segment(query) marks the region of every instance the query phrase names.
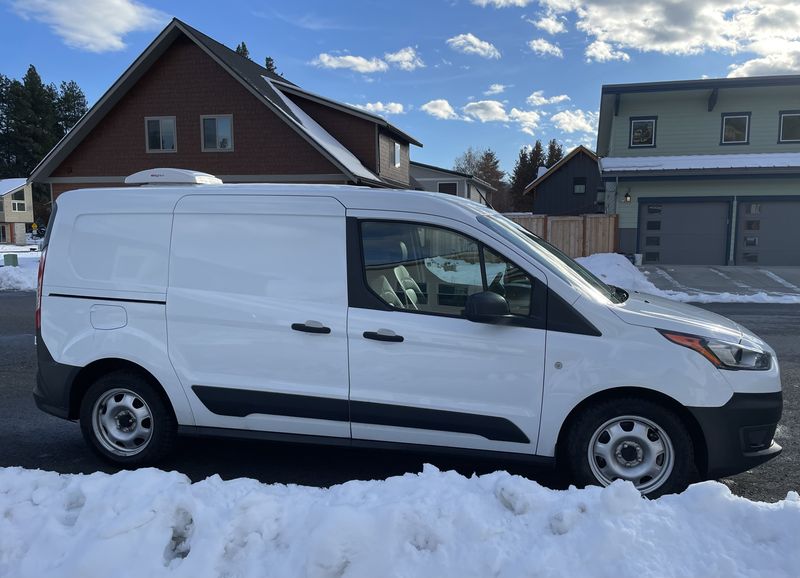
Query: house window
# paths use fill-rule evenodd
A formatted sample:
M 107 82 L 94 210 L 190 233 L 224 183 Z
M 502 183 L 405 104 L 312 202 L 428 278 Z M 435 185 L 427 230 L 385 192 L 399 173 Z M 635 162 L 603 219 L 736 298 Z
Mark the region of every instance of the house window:
M 12 194 L 12 212 L 25 212 L 26 208 L 24 195 L 24 191 L 19 191 Z
M 630 147 L 655 147 L 656 121 L 658 117 L 630 117 Z
M 393 159 L 393 163 L 395 168 L 399 168 L 401 165 L 401 147 L 400 143 L 394 142 Z
M 169 117 L 145 117 L 146 137 L 146 152 L 176 152 L 176 143 L 175 116 Z
M 457 182 L 438 182 L 438 192 L 453 195 L 457 195 Z
M 587 180 L 586 177 L 573 177 L 573 194 L 584 194 L 586 191 L 586 184 Z
M 722 113 L 721 144 L 749 144 L 749 127 L 750 113 Z
M 221 151 L 226 152 L 233 151 L 232 115 L 216 115 L 212 116 L 201 116 L 202 140 L 202 151 L 207 152 L 216 152 Z
M 800 111 L 780 111 L 780 127 L 779 142 L 800 142 Z

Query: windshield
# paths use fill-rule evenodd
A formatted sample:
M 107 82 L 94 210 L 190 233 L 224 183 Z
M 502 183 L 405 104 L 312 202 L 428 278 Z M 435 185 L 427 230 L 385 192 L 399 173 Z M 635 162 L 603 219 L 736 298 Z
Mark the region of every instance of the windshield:
M 572 285 L 587 285 L 596 290 L 614 303 L 619 303 L 627 299 L 627 294 L 603 282 L 588 270 L 560 250 L 513 221 L 498 214 L 478 216 L 478 221 L 497 233 L 533 258 L 539 263 Z

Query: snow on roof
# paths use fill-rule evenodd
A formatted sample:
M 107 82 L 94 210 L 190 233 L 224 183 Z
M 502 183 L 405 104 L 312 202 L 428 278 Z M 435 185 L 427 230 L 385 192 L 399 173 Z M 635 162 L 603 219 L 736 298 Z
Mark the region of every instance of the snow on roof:
M 644 157 L 608 157 L 600 159 L 602 172 L 643 171 L 693 170 L 716 169 L 775 168 L 783 168 L 800 167 L 800 153 L 790 153 L 725 154 L 697 155 L 650 156 Z
M 282 92 L 267 76 L 261 76 L 264 80 L 278 95 L 282 99 L 284 105 L 295 115 L 293 119 L 303 131 L 323 148 L 329 152 L 336 160 L 355 176 L 378 182 L 380 178 L 369 170 L 345 147 Z
M 0 180 L 0 197 L 17 190 L 22 187 L 26 184 L 27 180 L 26 178 L 11 178 Z

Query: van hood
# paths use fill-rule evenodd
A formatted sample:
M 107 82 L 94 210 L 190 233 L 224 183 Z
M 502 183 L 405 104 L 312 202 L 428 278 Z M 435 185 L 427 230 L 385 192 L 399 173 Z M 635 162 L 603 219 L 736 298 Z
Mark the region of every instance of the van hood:
M 628 298 L 625 302 L 611 306 L 612 311 L 623 321 L 633 325 L 663 329 L 687 333 L 709 338 L 713 338 L 736 342 L 740 341 L 743 335 L 741 326 L 725 317 L 698 307 L 664 298 L 631 291 Z

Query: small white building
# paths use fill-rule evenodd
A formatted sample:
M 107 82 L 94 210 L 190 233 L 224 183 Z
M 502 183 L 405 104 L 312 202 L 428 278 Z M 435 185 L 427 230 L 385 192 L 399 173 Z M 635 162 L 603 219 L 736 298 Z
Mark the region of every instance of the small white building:
M 0 180 L 0 221 L 0 244 L 10 244 L 23 245 L 27 244 L 26 233 L 26 224 L 33 223 L 33 212 L 32 189 L 26 178 L 12 178 Z
M 410 173 L 412 186 L 421 190 L 450 194 L 475 201 L 491 207 L 491 196 L 495 189 L 488 183 L 472 175 L 414 161 L 410 161 Z

